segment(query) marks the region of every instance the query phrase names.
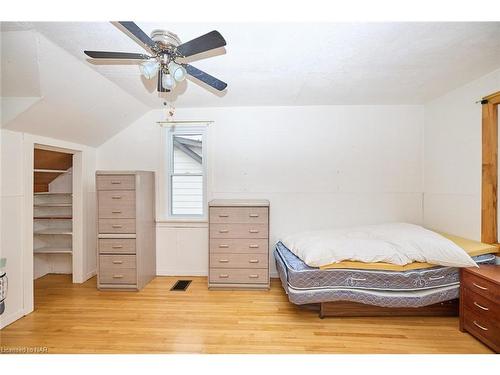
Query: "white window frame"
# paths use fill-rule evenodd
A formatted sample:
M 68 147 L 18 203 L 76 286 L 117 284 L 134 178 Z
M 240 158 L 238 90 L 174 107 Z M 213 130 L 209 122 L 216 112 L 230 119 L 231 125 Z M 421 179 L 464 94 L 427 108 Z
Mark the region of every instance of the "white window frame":
M 163 171 L 164 177 L 164 182 L 166 197 L 162 205 L 165 217 L 167 221 L 184 220 L 190 220 L 197 221 L 201 220 L 206 221 L 208 216 L 207 189 L 208 164 L 207 155 L 208 146 L 207 141 L 208 125 L 183 125 L 179 126 L 164 127 L 163 145 L 164 165 Z M 202 187 L 203 215 L 172 214 L 172 176 L 174 176 L 173 170 L 174 154 L 173 139 L 174 135 L 202 135 L 202 174 L 203 182 Z M 195 176 L 193 173 L 191 176 Z

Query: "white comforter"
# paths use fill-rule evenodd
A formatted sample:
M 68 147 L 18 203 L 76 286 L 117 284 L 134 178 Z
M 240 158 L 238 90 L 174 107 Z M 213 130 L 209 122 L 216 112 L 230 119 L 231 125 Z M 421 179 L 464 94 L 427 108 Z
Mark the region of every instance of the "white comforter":
M 451 241 L 436 233 L 417 225 L 405 223 L 389 223 L 384 224 L 332 230 L 314 231 L 295 234 L 285 237 L 282 241 L 284 245 L 309 266 L 318 267 L 347 260 L 365 262 L 384 262 L 399 265 L 403 265 L 415 262 L 425 262 L 442 266 L 465 267 L 477 266 L 473 259 L 461 248 Z

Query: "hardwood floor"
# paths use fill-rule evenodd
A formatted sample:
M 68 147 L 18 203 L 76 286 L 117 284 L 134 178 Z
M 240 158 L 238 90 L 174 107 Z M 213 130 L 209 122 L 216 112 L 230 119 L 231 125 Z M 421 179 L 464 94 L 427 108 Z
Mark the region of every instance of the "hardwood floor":
M 46 347 L 49 353 L 492 353 L 489 349 L 469 335 L 458 330 L 458 317 L 420 317 L 332 318 L 319 319 L 316 312 L 299 308 L 289 303 L 278 280 L 273 280 L 271 291 L 208 291 L 205 277 L 195 277 L 187 292 L 170 292 L 170 288 L 178 278 L 170 277 L 157 277 L 142 292 L 97 291 L 95 277 L 83 284 L 71 284 L 70 277 L 63 275 L 48 275 L 35 281 L 35 311 L 0 331 L 0 345 L 4 348 L 27 347 Z

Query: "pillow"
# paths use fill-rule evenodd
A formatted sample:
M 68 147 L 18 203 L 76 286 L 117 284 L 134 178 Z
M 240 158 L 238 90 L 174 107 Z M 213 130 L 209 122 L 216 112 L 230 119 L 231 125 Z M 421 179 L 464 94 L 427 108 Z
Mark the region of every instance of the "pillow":
M 473 259 L 461 248 L 454 243 L 439 234 L 417 225 L 405 223 L 389 223 L 387 224 L 373 225 L 341 229 L 303 232 L 285 237 L 282 241 L 284 245 L 305 263 L 312 267 L 319 267 L 348 260 L 370 263 L 375 262 L 384 262 L 399 265 L 404 265 L 416 262 L 424 262 L 443 266 L 462 267 L 478 267 Z

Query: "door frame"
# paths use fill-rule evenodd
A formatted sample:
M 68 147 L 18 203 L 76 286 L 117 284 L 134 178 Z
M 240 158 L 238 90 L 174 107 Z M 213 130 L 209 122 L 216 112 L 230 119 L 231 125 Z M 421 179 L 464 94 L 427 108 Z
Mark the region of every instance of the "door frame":
M 500 92 L 496 92 L 483 98 L 481 102 L 482 106 L 482 173 L 481 196 L 481 241 L 485 243 L 498 244 L 498 230 L 497 226 L 498 198 L 498 107 L 500 103 Z
M 72 279 L 73 283 L 80 283 L 85 281 L 84 246 L 84 235 L 83 231 L 84 215 L 84 205 L 83 150 L 68 142 L 54 140 L 25 134 L 24 137 L 24 194 L 23 221 L 24 225 L 23 262 L 23 295 L 24 315 L 31 313 L 34 309 L 34 271 L 33 266 L 34 262 L 33 247 L 33 198 L 34 188 L 33 184 L 34 176 L 34 148 L 38 148 L 55 151 L 73 154 L 72 180 L 72 220 Z

